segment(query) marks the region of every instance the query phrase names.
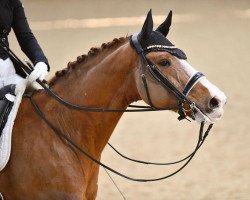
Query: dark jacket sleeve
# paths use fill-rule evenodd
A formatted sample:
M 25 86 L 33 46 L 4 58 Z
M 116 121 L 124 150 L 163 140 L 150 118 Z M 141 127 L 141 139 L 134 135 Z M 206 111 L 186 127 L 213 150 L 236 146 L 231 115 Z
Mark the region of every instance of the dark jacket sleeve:
M 13 0 L 13 8 L 14 6 L 13 15 L 13 20 L 12 27 L 14 31 L 20 46 L 22 50 L 28 57 L 32 62 L 34 65 L 39 62 L 44 62 L 48 65 L 48 69 L 49 71 L 49 66 L 48 61 L 43 52 L 37 41 L 30 28 L 27 19 L 25 15 L 24 9 L 20 0 Z

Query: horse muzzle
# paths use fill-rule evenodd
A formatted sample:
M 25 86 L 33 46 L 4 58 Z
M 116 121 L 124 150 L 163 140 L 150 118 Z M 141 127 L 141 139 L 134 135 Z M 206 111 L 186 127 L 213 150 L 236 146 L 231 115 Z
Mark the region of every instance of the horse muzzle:
M 224 111 L 224 106 L 226 105 L 227 99 L 224 93 L 220 91 L 220 94 L 212 97 L 208 102 L 208 103 L 205 109 L 201 111 L 202 110 L 197 110 L 194 115 L 196 121 L 200 123 L 200 122 L 204 121 L 207 123 L 214 123 L 218 121 L 223 117 Z

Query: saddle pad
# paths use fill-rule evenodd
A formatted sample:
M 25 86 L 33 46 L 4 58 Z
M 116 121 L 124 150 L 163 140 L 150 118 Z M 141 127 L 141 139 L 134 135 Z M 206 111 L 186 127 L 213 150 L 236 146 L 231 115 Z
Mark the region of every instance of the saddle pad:
M 12 130 L 13 129 L 14 121 L 16 117 L 18 110 L 20 104 L 22 99 L 23 93 L 23 91 L 21 91 L 15 96 L 17 97 L 11 96 L 14 97 L 14 104 L 10 113 L 8 117 L 8 119 L 2 132 L 2 135 L 0 139 L 0 171 L 2 171 L 7 164 L 9 160 L 11 151 Z

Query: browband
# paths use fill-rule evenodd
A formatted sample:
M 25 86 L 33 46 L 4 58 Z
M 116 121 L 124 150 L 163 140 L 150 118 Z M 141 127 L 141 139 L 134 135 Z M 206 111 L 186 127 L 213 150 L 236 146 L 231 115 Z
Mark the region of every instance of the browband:
M 177 49 L 177 47 L 176 46 L 172 46 L 160 45 L 153 45 L 146 47 L 147 50 L 157 48 L 170 49 Z

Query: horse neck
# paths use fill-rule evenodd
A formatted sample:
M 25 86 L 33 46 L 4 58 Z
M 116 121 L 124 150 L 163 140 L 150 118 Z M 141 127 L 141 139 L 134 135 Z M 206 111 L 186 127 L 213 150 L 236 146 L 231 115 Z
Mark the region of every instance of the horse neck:
M 111 51 L 104 56 L 100 55 L 95 58 L 96 59 L 76 67 L 68 74 L 60 79 L 53 88 L 54 91 L 65 100 L 78 105 L 83 105 L 89 107 L 93 107 L 115 109 L 124 109 L 132 102 L 140 99 L 136 86 L 134 74 L 139 61 L 135 52 L 130 46 L 128 41 L 116 49 Z M 57 119 L 58 123 L 64 130 L 68 130 L 70 135 L 75 141 L 79 141 L 93 153 L 93 150 L 99 156 L 111 135 L 122 114 L 123 113 L 99 113 L 71 110 L 64 107 L 60 106 L 60 113 L 64 110 L 62 115 Z M 101 59 L 97 60 L 99 56 Z M 96 66 L 89 66 L 93 64 Z

